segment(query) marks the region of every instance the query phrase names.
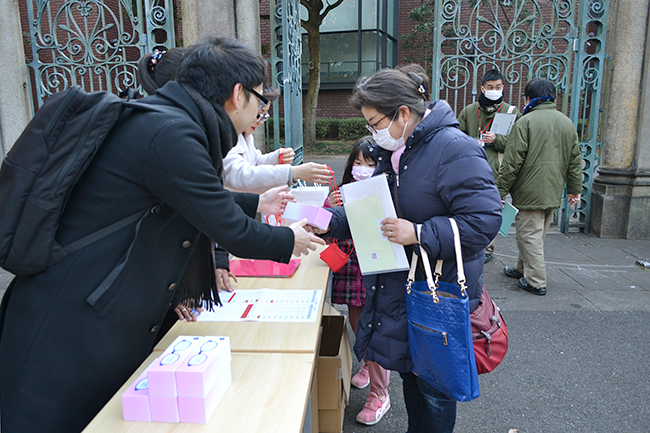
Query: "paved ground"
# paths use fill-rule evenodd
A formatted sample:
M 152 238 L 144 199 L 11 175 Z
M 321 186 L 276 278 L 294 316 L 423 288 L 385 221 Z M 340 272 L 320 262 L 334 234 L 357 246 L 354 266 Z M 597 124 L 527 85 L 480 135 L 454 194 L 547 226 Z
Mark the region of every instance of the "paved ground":
M 518 290 L 515 280 L 502 275 L 503 265 L 514 265 L 517 253 L 513 229 L 508 239 L 498 235 L 495 257 L 485 268 L 485 282 L 492 297 L 502 309 L 509 325 L 510 349 L 503 363 L 492 373 L 480 377 L 482 396 L 473 402 L 459 404 L 456 433 L 508 433 L 512 428 L 521 433 L 551 433 L 650 432 L 650 346 L 647 330 L 650 326 L 650 272 L 635 265 L 636 260 L 650 260 L 650 241 L 634 241 L 602 239 L 576 232 L 566 236 L 551 228 L 546 243 L 548 295 L 540 297 Z M 366 427 L 355 422 L 355 415 L 362 409 L 368 390 L 353 389 L 344 424 L 344 432 L 406 432 L 407 422 L 399 376 L 393 373 L 389 390 L 393 407 L 376 426 Z M 340 178 L 346 158 L 310 158 L 329 164 Z M 10 275 L 0 270 L 0 297 L 10 280 Z M 353 375 L 359 364 L 354 359 Z

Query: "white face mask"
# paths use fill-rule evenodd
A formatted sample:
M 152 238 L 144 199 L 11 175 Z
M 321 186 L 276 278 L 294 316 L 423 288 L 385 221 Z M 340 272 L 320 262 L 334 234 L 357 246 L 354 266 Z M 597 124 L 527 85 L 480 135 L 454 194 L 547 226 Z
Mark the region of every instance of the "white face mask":
M 351 171 L 352 176 L 355 181 L 359 181 L 364 180 L 369 178 L 373 175 L 375 168 L 367 166 L 353 166 Z
M 375 133 L 372 133 L 373 138 L 377 144 L 379 146 L 386 150 L 393 151 L 397 150 L 405 145 L 404 136 L 408 122 L 406 122 L 402 136 L 398 139 L 393 138 L 390 134 L 389 129 L 392 125 L 393 121 L 391 121 L 387 128 L 379 130 Z
M 490 100 L 495 101 L 499 99 L 503 96 L 503 92 L 500 90 L 486 90 L 485 93 L 485 97 Z

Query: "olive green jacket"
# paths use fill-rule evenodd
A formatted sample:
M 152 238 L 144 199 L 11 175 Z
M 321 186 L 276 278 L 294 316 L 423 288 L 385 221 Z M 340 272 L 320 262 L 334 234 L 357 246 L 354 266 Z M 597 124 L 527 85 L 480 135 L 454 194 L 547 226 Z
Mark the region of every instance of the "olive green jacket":
M 582 168 L 581 153 L 576 128 L 569 118 L 557 110 L 554 102 L 543 102 L 516 122 L 510 134 L 496 184 L 502 197 L 510 193 L 513 199 L 512 204 L 520 210 L 541 210 L 559 208 L 565 182 L 568 194 L 578 194 L 582 192 Z
M 496 113 L 499 108 L 499 104 L 485 108 L 480 108 L 479 101 L 467 106 L 463 109 L 458 117 L 459 125 L 459 129 L 471 137 L 479 139 L 479 131 L 478 118 L 479 108 L 481 111 L 481 122 L 480 129 L 484 130 Z M 498 154 L 504 152 L 507 144 L 508 137 L 497 133 L 494 143 L 486 144 L 484 148 L 486 152 L 490 166 L 496 179 L 499 169 L 499 161 Z M 510 105 L 504 102 L 498 112 L 503 113 L 507 113 Z M 522 116 L 519 110 L 515 107 L 512 113 L 517 114 L 517 120 Z

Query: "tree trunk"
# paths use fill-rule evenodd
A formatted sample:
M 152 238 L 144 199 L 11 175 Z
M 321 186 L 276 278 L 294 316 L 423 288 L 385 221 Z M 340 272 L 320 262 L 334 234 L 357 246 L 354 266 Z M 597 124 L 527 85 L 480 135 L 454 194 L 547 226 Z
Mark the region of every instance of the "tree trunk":
M 321 69 L 320 62 L 320 33 L 318 29 L 310 28 L 308 31 L 308 40 L 310 60 L 309 67 L 309 80 L 307 98 L 305 109 L 305 122 L 303 136 L 305 146 L 314 146 L 316 142 L 316 111 L 318 103 L 318 97 L 320 85 L 320 73 Z

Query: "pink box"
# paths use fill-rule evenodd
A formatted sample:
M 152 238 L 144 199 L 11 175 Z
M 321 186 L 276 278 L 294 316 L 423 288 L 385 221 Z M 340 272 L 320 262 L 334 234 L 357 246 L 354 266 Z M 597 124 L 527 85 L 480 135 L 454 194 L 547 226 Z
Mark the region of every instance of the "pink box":
M 125 421 L 135 421 L 150 422 L 151 420 L 147 371 L 146 369 L 124 392 L 121 397 L 123 409 L 123 417 Z M 154 363 L 158 360 L 156 359 Z
M 192 352 L 177 368 L 175 372 L 176 378 L 177 393 L 179 397 L 206 398 L 214 387 L 219 385 L 218 381 L 223 380 L 222 366 L 227 362 L 230 366 L 231 354 L 230 337 L 216 336 L 205 336 L 200 345 L 195 346 Z
M 148 369 L 149 395 L 151 396 L 176 398 L 177 394 L 175 375 L 175 371 L 191 353 L 193 353 L 195 348 L 199 347 L 204 337 L 194 336 L 179 336 L 162 354 L 154 364 Z M 153 417 L 153 405 L 152 407 L 152 419 Z
M 225 361 L 219 366 L 220 375 L 217 383 L 205 398 L 185 397 L 178 397 L 178 404 L 180 416 L 180 422 L 195 423 L 207 423 L 219 404 L 232 382 L 231 369 L 231 365 L 230 360 Z
M 324 230 L 328 229 L 332 214 L 326 210 L 318 206 L 289 202 L 286 207 L 283 216 L 286 219 L 294 221 L 299 221 L 305 218 L 307 218 L 309 224 Z
M 177 397 L 155 396 L 150 395 L 149 397 L 150 403 L 151 421 L 156 422 L 177 423 L 180 421 Z

